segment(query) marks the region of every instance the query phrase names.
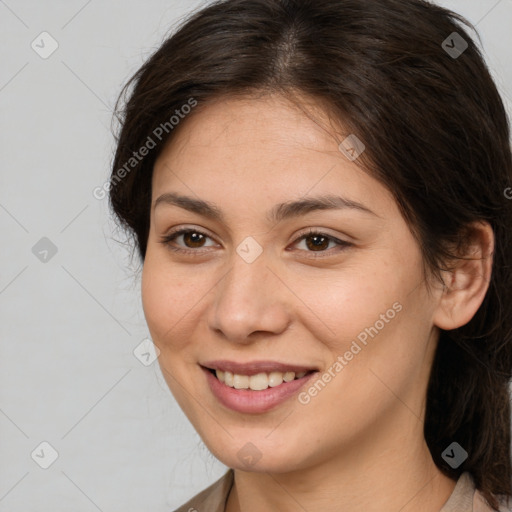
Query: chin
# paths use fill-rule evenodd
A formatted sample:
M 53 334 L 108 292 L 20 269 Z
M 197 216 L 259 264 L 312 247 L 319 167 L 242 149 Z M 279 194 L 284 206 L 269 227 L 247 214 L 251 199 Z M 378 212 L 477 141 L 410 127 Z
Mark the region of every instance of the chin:
M 269 435 L 267 431 L 261 438 L 247 434 L 244 436 L 229 438 L 228 446 L 221 445 L 217 442 L 204 442 L 211 453 L 222 463 L 228 467 L 242 471 L 260 473 L 286 473 L 297 470 L 303 469 L 309 465 L 303 451 L 303 446 L 294 447 L 289 441 L 285 442 L 284 437 L 276 438 L 272 441 L 264 437 Z

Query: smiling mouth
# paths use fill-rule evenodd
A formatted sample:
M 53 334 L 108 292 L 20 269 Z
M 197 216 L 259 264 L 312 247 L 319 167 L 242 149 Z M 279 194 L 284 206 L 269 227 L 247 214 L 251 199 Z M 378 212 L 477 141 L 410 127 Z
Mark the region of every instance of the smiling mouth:
M 296 372 L 291 371 L 283 372 L 276 371 L 268 372 L 263 372 L 251 375 L 245 375 L 233 373 L 229 371 L 216 370 L 204 367 L 222 383 L 231 388 L 243 390 L 262 391 L 270 388 L 277 387 L 281 385 L 295 380 L 299 380 L 304 378 L 315 372 L 315 370 Z

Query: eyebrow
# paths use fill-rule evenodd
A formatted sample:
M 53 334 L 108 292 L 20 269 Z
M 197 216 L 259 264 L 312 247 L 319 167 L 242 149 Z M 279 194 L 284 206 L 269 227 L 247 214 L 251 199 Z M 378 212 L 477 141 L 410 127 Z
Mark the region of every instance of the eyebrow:
M 268 212 L 266 218 L 269 223 L 277 223 L 284 220 L 304 215 L 317 210 L 326 210 L 353 209 L 379 217 L 377 214 L 361 203 L 340 196 L 330 195 L 307 197 L 292 201 L 277 204 Z M 213 203 L 188 196 L 181 195 L 173 192 L 161 194 L 155 201 L 153 208 L 155 209 L 159 204 L 173 205 L 213 220 L 224 223 L 225 221 L 222 211 Z

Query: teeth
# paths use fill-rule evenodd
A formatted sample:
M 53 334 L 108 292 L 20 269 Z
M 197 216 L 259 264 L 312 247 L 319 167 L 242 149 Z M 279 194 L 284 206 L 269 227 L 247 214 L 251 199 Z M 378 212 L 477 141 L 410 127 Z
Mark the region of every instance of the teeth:
M 293 381 L 295 377 L 295 373 L 293 372 L 286 372 L 283 376 L 283 381 L 288 382 Z
M 232 372 L 226 371 L 224 375 L 224 380 L 225 384 L 231 387 L 234 387 L 234 376 Z M 220 378 L 219 376 L 219 380 L 221 380 Z
M 266 390 L 269 386 L 269 376 L 265 373 L 258 373 L 260 374 L 253 375 L 249 377 L 249 381 L 248 386 L 251 390 Z
M 283 374 L 280 372 L 271 372 L 268 379 L 268 383 L 270 387 L 275 387 L 283 383 Z
M 248 389 L 249 387 L 249 377 L 247 376 L 242 375 L 234 374 L 233 383 L 234 381 L 234 388 L 237 389 Z
M 219 381 L 223 382 L 228 386 L 237 389 L 250 389 L 256 391 L 264 390 L 270 387 L 275 387 L 280 385 L 284 382 L 290 382 L 295 379 L 299 379 L 305 376 L 307 372 L 300 372 L 296 374 L 293 372 L 281 372 L 275 371 L 268 374 L 266 373 L 261 373 L 249 376 L 245 375 L 234 374 L 228 371 L 215 370 L 216 375 Z

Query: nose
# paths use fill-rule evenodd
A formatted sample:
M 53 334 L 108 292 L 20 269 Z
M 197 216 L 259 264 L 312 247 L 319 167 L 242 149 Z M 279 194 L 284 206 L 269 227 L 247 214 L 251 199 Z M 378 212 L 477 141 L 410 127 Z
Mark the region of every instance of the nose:
M 286 330 L 291 321 L 291 293 L 272 269 L 268 266 L 268 262 L 263 253 L 253 263 L 248 263 L 237 255 L 234 256 L 232 266 L 215 288 L 215 296 L 210 306 L 208 317 L 208 323 L 210 328 L 230 342 L 241 344 L 247 344 L 253 342 L 259 334 L 264 333 L 268 336 L 272 334 L 279 334 Z

